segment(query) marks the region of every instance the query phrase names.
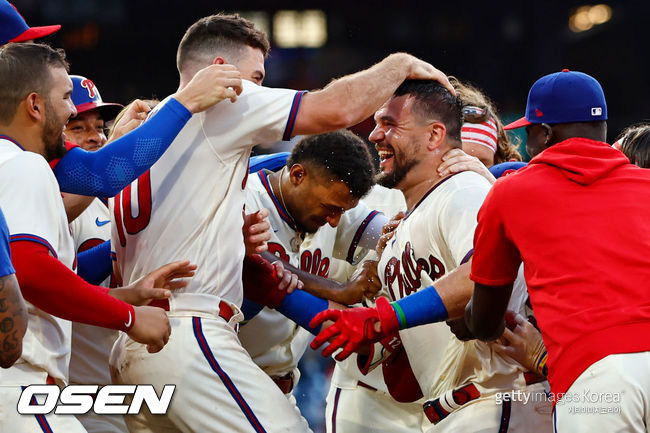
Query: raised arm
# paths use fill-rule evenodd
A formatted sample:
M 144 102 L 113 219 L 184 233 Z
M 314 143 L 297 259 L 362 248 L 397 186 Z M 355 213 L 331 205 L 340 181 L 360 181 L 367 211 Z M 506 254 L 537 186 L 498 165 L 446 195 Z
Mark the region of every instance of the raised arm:
M 112 197 L 149 169 L 164 153 L 193 114 L 203 111 L 226 98 L 235 100 L 242 89 L 239 71 L 233 65 L 211 65 L 198 72 L 189 84 L 177 93 L 150 119 L 134 130 L 95 152 L 87 152 L 80 148 L 72 148 L 53 169 L 62 192 L 97 197 Z
M 368 69 L 343 77 L 332 82 L 323 89 L 305 94 L 302 99 L 293 131 L 294 135 L 322 133 L 352 126 L 364 120 L 373 114 L 394 92 L 405 79 L 427 79 L 439 81 L 453 93 L 455 93 L 445 74 L 429 64 L 406 53 L 395 53 Z

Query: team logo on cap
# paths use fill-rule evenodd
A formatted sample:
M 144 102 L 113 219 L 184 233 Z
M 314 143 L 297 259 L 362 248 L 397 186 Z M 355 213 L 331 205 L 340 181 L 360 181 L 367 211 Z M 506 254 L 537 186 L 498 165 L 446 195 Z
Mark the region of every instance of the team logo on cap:
M 591 110 L 591 115 L 594 116 L 601 116 L 602 114 L 602 108 L 600 107 L 592 107 Z
M 535 109 L 535 113 L 536 117 L 541 117 L 543 116 L 543 112 L 541 110 L 537 109 Z
M 91 80 L 87 79 L 83 79 L 80 84 L 82 88 L 84 88 L 88 91 L 88 95 L 91 99 L 95 97 L 95 86 L 94 84 Z

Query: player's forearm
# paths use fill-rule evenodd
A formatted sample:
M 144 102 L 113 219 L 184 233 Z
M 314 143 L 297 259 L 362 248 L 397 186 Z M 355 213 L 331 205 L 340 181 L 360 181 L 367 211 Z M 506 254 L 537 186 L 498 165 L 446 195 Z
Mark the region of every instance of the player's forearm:
M 411 57 L 403 53 L 397 53 L 389 56 L 379 63 L 363 71 L 337 79 L 321 90 L 307 93 L 303 97 L 294 129 L 294 135 L 320 133 L 352 126 L 371 116 L 383 103 L 387 101 L 398 87 L 409 75 L 412 62 Z
M 500 337 L 503 333 L 505 326 L 505 321 L 504 319 L 508 303 L 513 287 L 512 283 L 501 286 L 485 286 L 476 282 L 473 295 L 465 311 L 465 322 L 470 332 L 477 338 L 483 341 L 491 341 Z
M 348 305 L 354 303 L 351 298 L 351 294 L 345 290 L 345 286 L 337 282 L 299 269 L 283 261 L 284 268 L 297 275 L 297 277 L 304 283 L 303 290 L 319 298 L 336 302 L 342 304 Z M 260 254 L 266 259 L 271 262 L 278 260 L 276 256 L 268 252 Z
M 134 130 L 95 152 L 88 152 L 78 148 L 71 149 L 61 160 L 54 169 L 61 191 L 95 197 L 112 197 L 148 170 L 164 153 L 191 117 L 191 112 L 177 101 L 171 99 L 150 119 Z M 120 160 L 121 164 L 116 164 L 114 160 Z
M 13 273 L 0 278 L 0 366 L 3 368 L 9 368 L 15 361 L 19 359 L 22 353 L 22 340 L 26 332 L 28 321 L 27 310 L 21 294 L 17 279 Z
M 107 289 L 89 284 L 78 276 L 57 259 L 51 256 L 48 249 L 43 245 L 29 241 L 16 241 L 11 243 L 11 254 L 17 277 L 24 298 L 35 306 L 52 315 L 68 320 L 113 329 L 127 331 L 134 325 L 134 311 L 132 306 L 109 295 Z

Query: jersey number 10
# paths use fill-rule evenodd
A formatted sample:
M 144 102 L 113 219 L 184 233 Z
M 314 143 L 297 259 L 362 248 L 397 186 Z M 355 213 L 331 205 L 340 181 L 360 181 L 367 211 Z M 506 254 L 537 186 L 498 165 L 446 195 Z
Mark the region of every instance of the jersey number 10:
M 129 234 L 133 235 L 143 230 L 149 224 L 152 206 L 150 172 L 148 171 L 138 178 L 137 185 L 137 216 L 133 217 L 133 209 L 131 201 L 131 189 L 133 184 L 127 186 L 126 188 L 116 195 L 114 205 L 114 215 L 116 223 L 116 227 L 122 248 L 126 245 L 126 237 L 124 231 Z

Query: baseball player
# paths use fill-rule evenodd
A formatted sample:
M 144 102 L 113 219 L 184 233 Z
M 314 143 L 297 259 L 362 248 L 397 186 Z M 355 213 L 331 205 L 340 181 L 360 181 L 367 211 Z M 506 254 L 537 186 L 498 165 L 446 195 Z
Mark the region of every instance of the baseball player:
M 364 253 L 375 246 L 386 217 L 359 204 L 359 199 L 371 188 L 373 169 L 371 158 L 364 142 L 351 132 L 343 130 L 302 139 L 293 150 L 285 166 L 277 172 L 261 170 L 250 177 L 247 186 L 246 212 L 270 209 L 269 221 L 273 232 L 268 247 L 271 261 L 281 259 L 299 270 L 305 289 L 346 302 L 357 302 L 362 294 L 353 281 L 343 288 L 323 280 L 331 275 L 333 260 L 344 260 L 356 263 Z M 246 314 L 247 324 L 241 327 L 239 334 L 240 340 L 257 365 L 270 376 L 285 394 L 289 394 L 296 384 L 299 376 L 297 365 L 311 338 L 308 332 L 275 310 L 265 308 L 251 318 Z M 351 295 L 344 296 L 342 291 L 355 292 L 355 300 Z M 327 293 L 320 292 L 322 288 L 329 289 Z
M 122 336 L 114 348 L 111 361 L 118 379 L 124 383 L 152 383 L 159 387 L 167 383 L 177 383 L 175 397 L 166 416 L 148 417 L 145 413 L 126 421 L 131 431 L 151 431 L 161 428 L 209 431 L 307 431 L 308 426 L 268 376 L 254 364 L 237 339 L 235 328 L 242 316 L 239 309 L 243 298 L 241 276 L 244 248 L 241 230 L 249 154 L 253 145 L 287 139 L 296 134 L 314 134 L 349 126 L 363 120 L 376 109 L 404 79 L 410 76 L 447 81 L 445 76 L 430 65 L 405 54 L 392 55 L 368 70 L 334 81 L 324 89 L 310 93 L 260 87 L 264 74 L 264 59 L 270 46 L 265 34 L 255 29 L 252 23 L 235 15 L 214 15 L 199 20 L 188 29 L 179 46 L 177 57 L 181 90 L 198 70 L 210 64 L 232 63 L 239 68 L 244 79 L 243 90 L 236 103 L 225 102 L 191 119 L 161 159 L 140 179 L 116 198 L 112 216 L 112 243 L 117 256 L 117 268 L 125 282 L 137 280 L 148 266 L 172 256 L 191 257 L 199 266 L 197 274 L 185 290 L 175 293 L 167 305 L 173 334 L 166 349 L 158 355 L 149 354 L 142 345 Z M 157 108 L 169 103 L 164 100 Z
M 650 297 L 645 287 L 650 263 L 644 253 L 648 248 L 647 222 L 649 173 L 633 165 L 617 150 L 605 143 L 608 112 L 602 87 L 594 78 L 584 73 L 564 70 L 536 80 L 529 92 L 525 117 L 507 126 L 513 128 L 527 126 L 527 151 L 534 156 L 527 167 L 495 184 L 479 213 L 475 239 L 476 254 L 472 266 L 471 278 L 476 282 L 475 291 L 463 321 L 473 336 L 488 340 L 499 334 L 515 271 L 523 259 L 531 301 L 548 351 L 549 379 L 555 400 L 554 429 L 559 432 L 615 431 L 648 432 L 648 408 L 650 355 L 648 305 Z M 610 224 L 612 213 L 624 224 Z M 515 199 L 518 206 L 502 212 Z M 616 274 L 603 273 L 603 269 L 617 269 Z
M 63 128 L 68 119 L 77 113 L 70 99 L 72 83 L 67 74 L 67 65 L 62 53 L 45 45 L 33 44 L 10 44 L 0 48 L 0 186 L 0 204 L 5 214 L 10 234 L 12 259 L 23 296 L 27 302 L 29 324 L 23 342 L 23 354 L 12 368 L 0 371 L 0 425 L 11 425 L 12 431 L 31 432 L 38 428 L 71 431 L 85 431 L 76 418 L 55 415 L 21 416 L 15 410 L 22 384 L 67 384 L 71 320 L 128 332 L 130 336 L 150 346 L 150 350 L 160 350 L 169 334 L 169 323 L 164 313 L 155 307 L 130 305 L 145 304 L 152 299 L 171 296 L 168 288 L 181 287 L 188 283 L 174 279 L 192 276 L 193 267 L 187 262 L 179 262 L 162 267 L 131 286 L 111 290 L 86 283 L 73 272 L 76 267 L 75 252 L 57 182 L 45 158 L 50 158 L 63 148 Z M 212 104 L 220 100 L 212 94 Z M 221 95 L 225 88 L 221 87 L 217 93 Z
M 430 175 L 441 162 L 441 156 L 452 147 L 460 147 L 461 103 L 440 86 L 429 82 L 409 81 L 400 86 L 394 96 L 374 115 L 377 126 L 369 138 L 375 143 L 381 159 L 378 183 L 403 190 L 409 210 L 386 245 L 379 262 L 378 272 L 384 286 L 396 302 L 390 304 L 383 298 L 378 299 L 376 309 L 355 309 L 322 313 L 311 325 L 316 325 L 326 318 L 338 318 L 337 324 L 329 327 L 316 338 L 312 347 L 316 347 L 340 330 L 338 323 L 358 332 L 358 324 L 366 323 L 366 336 L 375 333 L 373 314 L 379 311 L 382 332 L 389 328 L 402 329 L 424 323 L 418 314 L 446 316 L 448 310 L 459 311 L 468 300 L 466 264 L 472 253 L 472 240 L 477 212 L 490 186 L 486 179 L 474 172 L 463 172 L 440 179 Z M 455 338 L 445 324 L 433 324 L 400 331 L 400 335 L 414 374 L 427 401 L 424 406 L 426 415 L 432 423 L 427 431 L 472 431 L 477 428 L 501 430 L 528 431 L 532 428 L 550 428 L 550 417 L 537 414 L 534 405 L 515 404 L 509 401 L 499 405 L 496 400 L 496 392 L 517 390 L 530 393 L 520 365 L 498 354 L 487 344 L 467 344 Z M 327 355 L 347 342 L 350 331 L 341 333 L 323 353 Z M 523 305 L 523 292 L 513 299 L 513 307 L 518 311 Z M 453 296 L 446 297 L 450 288 L 444 283 L 455 280 Z M 344 357 L 355 346 L 348 344 L 338 358 Z M 465 293 L 463 303 L 458 300 L 459 293 Z M 428 306 L 421 307 L 424 298 Z M 419 312 L 413 315 L 412 306 Z
M 112 120 L 117 114 L 122 106 L 118 104 L 104 102 L 95 84 L 86 77 L 71 75 L 73 89 L 71 97 L 78 114 L 69 120 L 64 131 L 66 138 L 87 151 L 95 151 L 106 145 L 105 123 Z M 108 361 L 111 349 L 118 336 L 118 331 L 75 322 L 72 323 L 71 354 L 69 370 L 70 383 L 103 385 L 111 383 Z M 91 282 L 106 288 L 110 287 L 110 275 L 112 267 L 108 267 L 101 273 L 102 263 L 111 265 L 110 254 L 110 245 L 105 241 L 111 241 L 110 218 L 107 201 L 95 197 L 88 207 L 69 225 L 77 255 L 101 245 L 100 249 L 91 253 L 105 255 L 94 262 L 97 268 L 94 273 L 101 275 Z M 89 414 L 78 417 L 85 429 L 90 433 L 112 432 L 123 433 L 127 431 L 122 415 L 105 415 L 97 416 L 92 410 Z
M 28 319 L 26 306 L 20 292 L 19 286 L 15 276 L 15 271 L 11 262 L 9 242 L 9 232 L 2 212 L 0 209 L 0 303 L 3 307 L 0 312 L 0 322 L 2 326 L 0 330 L 0 338 L 2 342 L 2 348 L 0 352 L 0 367 L 8 368 L 16 362 L 22 353 L 22 341 L 26 331 Z

